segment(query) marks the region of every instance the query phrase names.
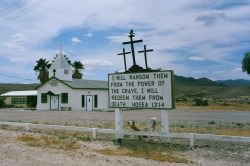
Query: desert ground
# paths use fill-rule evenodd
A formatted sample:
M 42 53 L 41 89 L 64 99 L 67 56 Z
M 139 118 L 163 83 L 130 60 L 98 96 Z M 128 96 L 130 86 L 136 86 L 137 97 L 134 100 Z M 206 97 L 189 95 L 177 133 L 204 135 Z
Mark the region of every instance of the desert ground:
M 0 131 L 0 165 L 6 166 L 13 165 L 25 166 L 28 165 L 47 165 L 51 166 L 56 165 L 105 165 L 109 166 L 124 165 L 206 165 L 231 165 L 250 165 L 250 143 L 231 142 L 200 140 L 196 140 L 195 147 L 193 150 L 189 148 L 189 140 L 171 139 L 169 143 L 162 144 L 160 138 L 145 138 L 131 137 L 127 136 L 119 143 L 114 140 L 115 136 L 102 134 L 94 140 L 86 133 L 71 133 L 56 131 L 37 130 L 25 131 L 25 129 L 6 126 L 1 126 Z M 216 134 L 237 135 L 250 137 L 250 111 L 242 111 L 198 110 L 176 109 L 169 112 L 170 132 L 192 132 Z M 114 128 L 115 112 L 95 112 L 73 111 L 47 111 L 15 109 L 0 109 L 0 121 L 22 122 L 65 125 L 104 128 Z M 150 117 L 157 117 L 157 124 L 156 131 L 160 129 L 160 110 L 129 110 L 123 112 L 124 129 L 131 130 L 126 124 L 127 121 L 134 120 L 139 129 L 150 128 Z M 155 157 L 150 156 L 151 152 L 159 155 Z M 147 152 L 144 155 L 143 150 Z

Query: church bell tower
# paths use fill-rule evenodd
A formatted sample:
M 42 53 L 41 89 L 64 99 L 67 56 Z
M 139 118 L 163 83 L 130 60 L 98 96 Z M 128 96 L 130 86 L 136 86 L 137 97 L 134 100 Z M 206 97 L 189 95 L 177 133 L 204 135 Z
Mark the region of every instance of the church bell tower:
M 60 80 L 68 81 L 72 81 L 72 75 L 73 71 L 71 67 L 68 63 L 66 57 L 66 55 L 63 55 L 62 50 L 62 48 L 61 47 L 60 53 L 56 55 L 56 57 L 49 70 L 49 78 L 51 78 L 53 76 L 59 79 Z

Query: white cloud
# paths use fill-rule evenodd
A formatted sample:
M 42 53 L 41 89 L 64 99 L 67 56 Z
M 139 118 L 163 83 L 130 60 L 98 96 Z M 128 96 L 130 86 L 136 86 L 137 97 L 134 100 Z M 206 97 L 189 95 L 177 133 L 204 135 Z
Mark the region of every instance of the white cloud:
M 198 56 L 192 56 L 194 57 L 189 57 L 189 60 L 198 61 L 204 61 L 205 59 L 205 58 Z
M 196 19 L 196 21 L 198 21 L 199 23 L 199 21 L 204 23 L 204 25 L 210 27 L 215 25 L 219 19 L 225 19 L 226 17 L 225 13 L 223 11 L 219 10 L 213 10 L 209 11 L 206 11 L 200 14 Z
M 12 39 L 16 42 L 25 42 L 26 40 L 26 39 L 23 34 L 17 33 L 13 35 Z
M 219 70 L 217 71 L 213 71 L 213 74 L 216 74 L 220 75 L 221 74 L 225 74 L 227 72 L 224 70 Z
M 236 72 L 241 71 L 242 73 L 242 68 L 234 68 L 232 71 Z
M 202 74 L 210 72 L 207 70 L 195 70 L 197 71 L 193 71 L 190 73 L 195 74 Z
M 28 62 L 26 58 L 13 58 L 9 61 L 13 62 L 18 65 L 24 65 L 28 64 Z
M 97 59 L 95 60 L 86 60 L 82 61 L 83 64 L 87 66 L 91 66 L 94 67 L 92 66 L 99 67 L 111 67 L 114 65 L 109 61 L 101 59 Z
M 11 40 L 7 42 L 4 42 L 3 45 L 5 48 L 12 49 L 24 50 L 25 48 L 24 43 L 28 40 L 24 37 L 25 36 L 19 33 L 17 33 L 13 35 Z
M 85 36 L 83 37 L 87 37 L 90 38 L 94 35 L 92 33 L 88 33 L 83 35 Z
M 81 43 L 82 41 L 76 37 L 72 37 L 74 38 L 71 38 L 71 41 L 74 43 Z

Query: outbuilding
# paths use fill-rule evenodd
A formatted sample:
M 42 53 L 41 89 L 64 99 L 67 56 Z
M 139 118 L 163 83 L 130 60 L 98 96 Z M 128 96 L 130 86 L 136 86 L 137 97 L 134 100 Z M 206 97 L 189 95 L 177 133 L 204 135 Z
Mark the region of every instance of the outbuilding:
M 5 98 L 4 99 L 5 104 L 11 106 L 21 108 L 21 107 L 26 108 L 35 108 L 37 103 L 37 91 L 35 90 L 31 90 L 29 91 L 11 91 L 3 94 L 0 96 Z

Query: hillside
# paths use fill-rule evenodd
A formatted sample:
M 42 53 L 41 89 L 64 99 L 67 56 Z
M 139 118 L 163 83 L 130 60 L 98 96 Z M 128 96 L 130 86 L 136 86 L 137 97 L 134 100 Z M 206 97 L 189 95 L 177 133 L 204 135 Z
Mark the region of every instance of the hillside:
M 40 85 L 40 84 L 37 83 L 33 84 L 6 84 L 0 83 L 0 94 L 2 94 L 10 91 L 14 91 L 29 90 L 36 90 L 34 89 Z
M 187 78 L 182 76 L 176 76 L 175 74 L 174 81 L 176 86 L 185 86 L 183 85 L 188 86 L 220 86 L 223 84 L 218 83 L 206 78 L 201 78 L 197 79 L 190 77 Z
M 202 92 L 204 97 L 217 98 L 234 98 L 242 96 L 250 96 L 250 87 L 246 86 L 235 87 L 223 86 L 185 86 L 187 85 L 180 86 L 176 85 L 175 88 L 175 97 L 195 97 L 200 96 L 201 92 Z
M 218 83 L 229 86 L 250 86 L 250 80 L 239 79 L 233 80 L 229 79 L 231 80 L 221 80 L 215 81 Z
M 186 77 L 179 76 L 175 76 L 174 80 L 175 86 L 174 90 L 174 94 L 176 98 L 181 97 L 192 97 L 199 96 L 202 92 L 204 96 L 204 97 L 221 98 L 232 98 L 242 96 L 250 96 L 250 86 L 227 86 L 222 84 L 222 82 L 217 82 L 210 80 L 206 78 L 195 79 L 191 77 L 186 78 Z M 10 91 L 27 90 L 33 90 L 40 85 L 38 84 L 1 84 L 0 82 L 0 94 L 2 94 Z

